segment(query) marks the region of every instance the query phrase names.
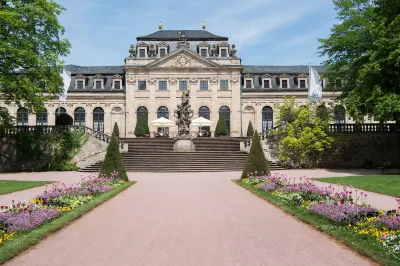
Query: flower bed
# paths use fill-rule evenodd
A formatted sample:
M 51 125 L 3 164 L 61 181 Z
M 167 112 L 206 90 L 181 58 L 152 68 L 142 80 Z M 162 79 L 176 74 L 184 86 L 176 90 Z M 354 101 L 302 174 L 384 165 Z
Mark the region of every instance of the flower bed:
M 380 211 L 372 207 L 367 204 L 367 193 L 345 186 L 336 188 L 331 185 L 324 187 L 316 186 L 310 179 L 302 178 L 298 180 L 275 174 L 275 175 L 263 177 L 251 177 L 238 181 L 244 185 L 269 194 L 270 196 L 287 205 L 325 218 L 332 223 L 353 235 L 357 235 L 362 239 L 367 238 L 379 244 L 387 255 L 395 258 L 395 260 L 400 260 L 400 199 L 397 199 L 398 206 L 398 210 L 384 211 Z
M 116 178 L 116 172 L 109 177 L 95 175 L 91 175 L 83 178 L 79 183 L 71 185 L 67 185 L 59 182 L 52 185 L 50 187 L 46 186 L 46 190 L 35 198 L 21 202 L 14 202 L 9 206 L 0 206 L 0 245 L 12 240 L 14 236 L 21 232 L 26 232 L 31 231 L 52 220 L 62 215 L 63 213 L 70 212 L 76 208 L 94 199 L 102 194 L 110 191 L 127 182 Z

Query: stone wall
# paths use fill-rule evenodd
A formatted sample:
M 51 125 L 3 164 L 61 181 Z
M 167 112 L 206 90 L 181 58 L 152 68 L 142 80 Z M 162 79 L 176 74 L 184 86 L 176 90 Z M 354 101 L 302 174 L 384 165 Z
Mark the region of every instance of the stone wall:
M 398 141 L 397 133 L 393 132 L 393 133 L 386 132 L 382 133 L 368 132 L 363 133 L 332 133 L 331 135 L 337 139 L 337 141 L 330 150 L 326 151 L 322 157 L 322 161 L 319 167 L 334 168 L 373 168 L 380 167 L 385 165 L 389 167 L 397 165 L 398 159 Z

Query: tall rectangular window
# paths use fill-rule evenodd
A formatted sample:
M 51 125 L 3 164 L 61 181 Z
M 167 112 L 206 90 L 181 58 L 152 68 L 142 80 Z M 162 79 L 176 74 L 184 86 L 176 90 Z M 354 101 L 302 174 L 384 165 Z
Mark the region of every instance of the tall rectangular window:
M 263 83 L 263 88 L 270 88 L 270 80 L 264 80 Z
M 145 56 L 145 51 L 146 53 L 145 48 L 141 48 L 140 50 L 139 48 L 139 57 L 144 58 Z
M 306 88 L 306 81 L 304 80 L 300 80 L 300 88 Z
M 102 81 L 100 80 L 96 80 L 95 85 L 96 83 L 95 88 L 97 89 L 101 89 L 102 87 Z
M 166 53 L 166 49 L 164 48 L 160 48 L 160 50 L 158 51 L 160 51 L 159 55 L 161 56 L 159 57 L 164 57 Z
M 203 48 L 201 50 L 201 56 L 206 57 L 207 57 L 207 49 Z
M 223 90 L 227 90 L 228 88 L 228 80 L 220 80 L 220 89 Z
M 200 90 L 208 90 L 208 81 L 206 80 L 201 80 L 200 83 Z
M 187 90 L 187 81 L 185 80 L 180 80 L 179 83 L 179 90 Z
M 225 49 L 221 49 L 221 57 L 227 57 L 227 49 L 223 48 Z
M 114 89 L 120 89 L 121 87 L 121 81 L 114 81 Z
M 167 90 L 167 81 L 159 81 L 159 90 Z
M 285 80 L 280 81 L 282 82 L 282 86 L 280 87 L 284 88 L 288 88 L 288 82 L 289 81 Z
M 82 80 L 78 80 L 77 83 L 77 88 L 79 89 L 83 89 L 83 81 Z
M 245 83 L 246 87 L 245 85 L 246 88 L 251 88 L 252 87 L 252 83 L 251 80 L 246 80 Z
M 146 81 L 138 81 L 138 90 L 146 90 Z

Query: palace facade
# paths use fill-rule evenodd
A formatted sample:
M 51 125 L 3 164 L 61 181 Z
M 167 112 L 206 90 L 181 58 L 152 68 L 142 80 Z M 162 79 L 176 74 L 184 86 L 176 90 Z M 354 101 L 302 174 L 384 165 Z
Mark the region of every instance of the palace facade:
M 61 104 L 56 100 L 45 104 L 46 110 L 36 114 L 28 114 L 27 109 L 14 106 L 4 106 L 15 116 L 17 125 L 54 125 L 57 112 L 67 113 L 73 117 L 75 125 L 83 125 L 110 134 L 116 121 L 123 137 L 134 137 L 134 130 L 138 116 L 145 116 L 150 121 L 163 117 L 174 120 L 174 111 L 179 103 L 182 91 L 191 89 L 191 106 L 195 113 L 194 117 L 202 116 L 213 121 L 215 125 L 210 128 L 213 134 L 219 115 L 223 115 L 227 123 L 231 136 L 245 136 L 249 120 L 259 132 L 272 128 L 277 116 L 274 104 L 283 102 L 284 97 L 295 96 L 299 105 L 306 104 L 308 100 L 308 66 L 253 66 L 242 64 L 234 44 L 229 44 L 229 38 L 215 35 L 205 30 L 160 30 L 149 35 L 138 37 L 136 45 L 130 45 L 129 54 L 122 66 L 84 66 L 66 65 L 65 69 L 71 73 L 71 81 L 66 102 Z M 335 97 L 334 93 L 324 92 L 324 100 L 329 101 Z M 345 123 L 347 119 L 343 110 L 337 122 Z M 169 127 L 169 135 L 177 135 L 177 127 Z M 160 130 L 149 123 L 150 131 L 154 132 Z M 316 70 L 322 74 L 325 68 L 317 65 Z

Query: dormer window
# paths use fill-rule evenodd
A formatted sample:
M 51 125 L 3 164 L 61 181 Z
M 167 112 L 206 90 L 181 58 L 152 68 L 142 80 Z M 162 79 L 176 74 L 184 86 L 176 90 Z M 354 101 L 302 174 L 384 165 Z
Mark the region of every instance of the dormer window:
M 93 77 L 94 83 L 94 88 L 97 89 L 104 89 L 104 78 L 103 76 L 98 74 Z
M 77 89 L 83 89 L 83 80 L 78 80 L 77 83 Z
M 114 81 L 114 89 L 120 89 L 121 87 L 121 81 L 117 80 L 119 81 Z
M 268 74 L 263 74 L 265 75 L 261 76 L 261 82 L 262 88 L 267 89 L 271 88 L 272 86 L 272 76 Z
M 113 84 L 112 89 L 121 89 L 122 87 L 122 78 L 124 78 L 120 75 L 117 74 L 113 76 Z
M 164 57 L 166 54 L 166 48 L 161 48 L 160 47 L 159 52 L 160 57 Z
M 228 52 L 229 44 L 225 42 L 223 42 L 218 45 L 219 49 L 219 56 L 223 58 L 229 57 L 228 56 Z
M 208 52 L 206 48 L 202 48 L 201 51 L 201 56 L 204 57 L 208 57 Z
M 199 54 L 203 57 L 209 57 L 209 50 L 210 44 L 206 42 L 200 42 L 202 43 L 198 44 L 198 50 Z
M 221 57 L 227 57 L 227 50 L 228 49 L 225 48 L 221 49 Z
M 138 53 L 138 57 L 141 58 L 146 58 L 147 56 L 148 44 L 144 43 L 145 42 L 141 42 L 137 44 Z
M 166 42 L 162 42 L 157 44 L 157 53 L 160 58 L 165 56 L 166 54 L 167 56 L 168 50 L 168 44 Z
M 287 89 L 285 88 L 290 88 L 290 86 L 289 82 L 290 76 L 286 74 L 283 74 L 279 76 L 280 84 L 280 88 Z
M 84 89 L 86 85 L 85 83 L 86 79 L 86 77 L 80 74 L 75 77 L 76 82 L 75 85 L 76 90 L 77 89 Z
M 307 88 L 308 86 L 307 82 L 308 76 L 306 74 L 302 74 L 298 76 L 297 75 L 298 88 Z
M 95 83 L 95 88 L 97 89 L 101 89 L 102 87 L 102 81 L 100 80 L 96 80 Z
M 253 76 L 250 74 L 246 74 L 244 77 L 244 84 L 245 88 L 253 88 Z
M 139 57 L 144 58 L 146 57 L 146 49 L 144 48 L 140 48 L 139 51 Z

